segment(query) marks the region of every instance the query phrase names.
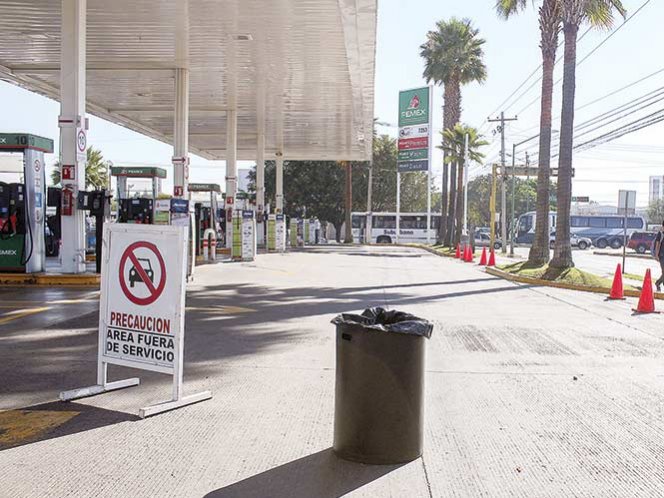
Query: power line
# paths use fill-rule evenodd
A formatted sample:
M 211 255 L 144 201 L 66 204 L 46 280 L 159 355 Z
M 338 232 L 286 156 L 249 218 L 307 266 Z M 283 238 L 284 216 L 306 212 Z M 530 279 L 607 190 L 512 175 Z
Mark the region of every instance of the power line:
M 587 60 L 615 35 L 644 8 L 653 0 L 646 0 L 643 4 L 620 25 L 614 30 L 587 54 L 580 60 L 576 62 L 577 69 L 581 64 Z M 520 115 L 525 111 L 541 99 L 541 92 L 540 96 L 529 103 L 515 114 Z M 554 87 L 558 85 L 563 80 L 562 76 L 554 82 Z

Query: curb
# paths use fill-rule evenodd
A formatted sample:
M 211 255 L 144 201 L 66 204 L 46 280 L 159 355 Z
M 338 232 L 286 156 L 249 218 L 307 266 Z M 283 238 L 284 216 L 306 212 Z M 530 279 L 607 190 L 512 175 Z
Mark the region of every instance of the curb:
M 45 273 L 27 274 L 22 274 L 0 273 L 0 286 L 69 286 L 100 287 L 100 275 L 87 273 L 85 274 L 49 274 Z
M 649 254 L 627 253 L 624 255 L 628 258 L 645 259 L 654 259 Z M 618 257 L 622 257 L 622 254 L 619 254 L 602 251 L 593 251 L 593 255 L 608 256 Z
M 558 282 L 515 275 L 503 271 L 496 268 L 485 268 L 486 273 L 502 278 L 509 281 L 534 285 L 538 286 L 549 287 L 608 295 L 610 294 L 610 288 L 576 285 L 562 282 Z M 624 296 L 639 298 L 640 296 L 640 291 L 636 290 L 624 289 Z M 664 300 L 664 293 L 653 292 L 655 299 Z

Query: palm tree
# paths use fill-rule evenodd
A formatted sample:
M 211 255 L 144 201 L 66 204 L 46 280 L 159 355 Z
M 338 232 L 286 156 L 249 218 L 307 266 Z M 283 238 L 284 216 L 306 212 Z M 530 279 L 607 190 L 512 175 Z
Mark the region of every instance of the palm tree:
M 86 188 L 99 189 L 108 188 L 108 174 L 109 170 L 112 165 L 111 161 L 105 161 L 102 154 L 99 150 L 89 147 L 87 150 L 87 160 L 85 168 L 85 174 Z M 60 184 L 60 163 L 56 162 L 51 173 L 51 180 L 54 186 Z
M 486 41 L 479 37 L 479 31 L 473 27 L 471 20 L 452 18 L 448 21 L 443 20 L 436 22 L 436 30 L 427 32 L 427 41 L 420 46 L 420 54 L 425 62 L 424 77 L 428 83 L 432 81 L 436 84 L 442 84 L 444 88 L 443 130 L 452 129 L 461 119 L 461 86 L 473 82 L 484 82 L 486 78 L 486 67 L 483 61 L 483 45 Z M 439 242 L 450 245 L 455 218 L 456 196 L 456 163 L 450 163 L 449 179 L 450 183 L 449 198 L 447 198 L 447 167 L 444 165 L 442 190 L 443 196 L 441 226 L 439 233 Z
M 553 258 L 550 263 L 551 267 L 562 269 L 574 267 L 570 241 L 570 219 L 572 184 L 572 163 L 574 132 L 574 114 L 576 79 L 576 55 L 578 31 L 581 25 L 586 22 L 595 27 L 609 29 L 613 24 L 615 11 L 624 16 L 626 11 L 620 0 L 560 0 L 564 39 L 563 91 L 560 136 L 557 191 L 557 209 L 556 238 Z
M 549 198 L 552 121 L 553 89 L 554 69 L 559 35 L 562 23 L 561 12 L 561 0 L 543 0 L 538 9 L 538 20 L 540 31 L 540 47 L 542 55 L 542 83 L 541 87 L 539 153 L 537 186 L 536 217 L 535 238 L 529 253 L 529 262 L 538 266 L 546 264 L 549 259 Z M 496 6 L 499 16 L 508 19 L 519 12 L 527 6 L 529 0 L 497 0 Z
M 458 165 L 457 200 L 455 208 L 456 210 L 456 227 L 453 240 L 453 245 L 459 245 L 461 238 L 463 223 L 464 201 L 463 192 L 464 167 L 469 166 L 465 164 L 465 144 L 466 136 L 468 136 L 468 158 L 473 162 L 480 162 L 484 159 L 485 155 L 480 152 L 480 148 L 489 145 L 478 132 L 476 128 L 457 123 L 453 128 L 442 131 L 443 141 L 443 146 L 441 147 L 445 153 L 446 159 L 449 163 L 455 163 Z

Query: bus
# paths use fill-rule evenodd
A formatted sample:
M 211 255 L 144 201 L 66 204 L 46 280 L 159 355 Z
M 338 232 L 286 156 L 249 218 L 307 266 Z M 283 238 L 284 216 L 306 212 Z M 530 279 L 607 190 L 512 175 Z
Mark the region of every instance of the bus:
M 588 237 L 597 248 L 603 249 L 609 246 L 615 249 L 621 248 L 623 244 L 625 216 L 617 215 L 571 215 L 570 220 L 570 232 L 580 237 Z M 536 218 L 536 212 L 531 212 L 521 215 L 518 219 L 515 241 L 519 244 L 532 244 L 534 239 Z M 638 216 L 627 216 L 627 239 L 636 231 L 644 230 L 646 226 L 645 218 Z M 555 230 L 557 217 L 555 212 L 549 212 L 549 223 L 550 231 Z
M 425 243 L 427 239 L 427 213 L 411 213 L 401 212 L 400 217 L 400 226 L 399 243 Z M 371 214 L 372 225 L 370 243 L 383 243 L 387 244 L 396 243 L 396 213 L 379 212 Z M 353 212 L 352 217 L 352 233 L 354 242 L 364 242 L 367 225 L 367 213 Z M 431 241 L 435 241 L 441 217 L 440 213 L 431 213 Z

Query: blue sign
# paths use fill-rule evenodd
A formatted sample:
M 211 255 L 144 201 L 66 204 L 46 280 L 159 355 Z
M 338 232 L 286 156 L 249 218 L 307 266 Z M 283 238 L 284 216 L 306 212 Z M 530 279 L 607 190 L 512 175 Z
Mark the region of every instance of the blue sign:
M 184 199 L 171 199 L 171 213 L 181 213 L 185 214 L 189 213 L 189 201 Z
M 417 160 L 415 161 L 404 161 L 398 162 L 398 170 L 401 174 L 403 172 L 424 171 L 428 171 L 428 160 Z
M 41 192 L 37 192 L 36 194 L 35 192 L 35 207 L 38 208 L 42 208 L 42 194 Z

